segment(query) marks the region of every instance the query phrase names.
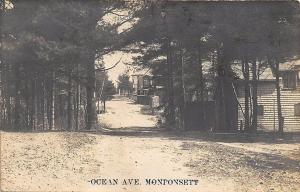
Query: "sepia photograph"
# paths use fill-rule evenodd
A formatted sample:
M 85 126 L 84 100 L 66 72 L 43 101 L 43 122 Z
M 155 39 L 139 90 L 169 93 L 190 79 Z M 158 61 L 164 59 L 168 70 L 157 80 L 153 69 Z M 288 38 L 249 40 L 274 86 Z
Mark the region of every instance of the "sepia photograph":
M 300 192 L 300 0 L 276 1 L 210 0 L 0 0 L 0 191 L 9 192 Z

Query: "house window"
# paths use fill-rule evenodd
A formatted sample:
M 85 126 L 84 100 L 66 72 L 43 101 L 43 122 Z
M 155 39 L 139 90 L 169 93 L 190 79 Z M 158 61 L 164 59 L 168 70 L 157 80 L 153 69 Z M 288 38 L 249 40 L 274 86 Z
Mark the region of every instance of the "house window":
M 144 87 L 148 87 L 149 85 L 149 79 L 144 78 Z
M 294 115 L 296 116 L 300 116 L 300 103 L 298 103 L 294 105 Z
M 264 114 L 264 106 L 262 105 L 258 105 L 257 108 L 257 115 L 259 116 L 263 116 Z
M 295 89 L 296 87 L 296 74 L 293 72 L 285 72 L 282 77 L 283 79 L 283 88 L 290 89 Z

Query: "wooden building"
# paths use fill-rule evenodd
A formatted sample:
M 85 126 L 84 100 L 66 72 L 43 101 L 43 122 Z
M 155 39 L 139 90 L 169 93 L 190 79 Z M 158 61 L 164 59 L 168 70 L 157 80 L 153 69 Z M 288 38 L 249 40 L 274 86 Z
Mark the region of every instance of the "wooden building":
M 135 72 L 131 77 L 131 81 L 133 86 L 133 90 L 131 94 L 132 99 L 135 101 L 139 104 L 150 105 L 154 104 L 154 107 L 157 107 L 161 105 L 164 101 L 165 98 L 166 100 L 165 93 L 165 88 L 161 80 L 164 79 L 159 76 L 154 76 L 148 71 L 150 70 L 146 70 L 146 72 L 144 71 Z
M 284 119 L 284 131 L 291 132 L 300 131 L 300 60 L 296 60 L 289 62 L 280 64 L 280 79 L 281 97 L 282 115 Z M 259 72 L 259 79 L 257 82 L 258 92 L 258 130 L 271 131 L 278 131 L 277 105 L 277 99 L 275 79 L 275 75 L 270 68 L 265 68 Z M 239 80 L 236 84 L 236 89 L 238 100 L 241 105 L 238 110 L 239 128 L 243 122 L 244 124 L 244 118 L 242 110 L 244 111 L 245 106 L 244 97 L 244 80 Z M 250 98 L 252 94 L 252 82 L 250 77 Z M 250 110 L 252 107 L 250 101 Z
M 150 104 L 150 95 L 152 95 L 152 77 L 151 75 L 139 74 L 133 74 L 132 77 L 133 90 L 132 95 L 132 99 L 135 101 L 139 104 L 143 104 L 147 105 Z

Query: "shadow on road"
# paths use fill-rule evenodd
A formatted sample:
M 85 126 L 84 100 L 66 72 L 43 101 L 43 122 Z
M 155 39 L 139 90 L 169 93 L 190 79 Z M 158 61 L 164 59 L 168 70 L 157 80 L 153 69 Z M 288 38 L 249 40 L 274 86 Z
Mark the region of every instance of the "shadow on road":
M 111 128 L 100 129 L 99 132 L 89 132 L 95 134 L 99 134 L 115 136 L 142 137 L 158 137 L 173 140 L 189 140 L 208 141 L 213 142 L 236 143 L 264 143 L 285 144 L 300 143 L 300 133 L 285 133 L 281 135 L 275 133 L 271 133 L 261 132 L 255 134 L 237 133 L 214 133 L 210 132 L 190 131 L 179 131 L 169 130 L 165 128 L 147 127 L 127 127 L 125 128 L 117 128 L 109 129 Z
M 226 143 L 262 143 L 285 144 L 300 144 L 300 133 L 285 133 L 281 135 L 273 133 L 259 133 L 255 134 L 235 133 L 213 133 L 194 131 L 179 131 L 169 130 L 164 128 L 148 127 L 136 127 L 117 128 L 109 128 L 94 130 L 65 131 L 57 130 L 31 131 L 16 131 L 22 134 L 30 133 L 34 133 L 41 134 L 49 132 L 76 133 L 83 133 L 100 135 L 121 136 L 135 137 L 154 138 L 154 137 L 172 140 L 195 141 L 223 142 Z M 7 132 L 15 132 L 13 131 L 4 131 Z

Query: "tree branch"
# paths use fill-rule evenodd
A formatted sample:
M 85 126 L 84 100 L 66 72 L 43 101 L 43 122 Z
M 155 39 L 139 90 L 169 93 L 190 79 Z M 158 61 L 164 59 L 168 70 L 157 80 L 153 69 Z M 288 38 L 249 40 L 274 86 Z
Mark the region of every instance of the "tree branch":
M 122 56 L 121 56 L 119 60 L 111 67 L 107 68 L 100 68 L 94 70 L 96 71 L 107 71 L 114 68 L 115 67 L 121 62 Z

